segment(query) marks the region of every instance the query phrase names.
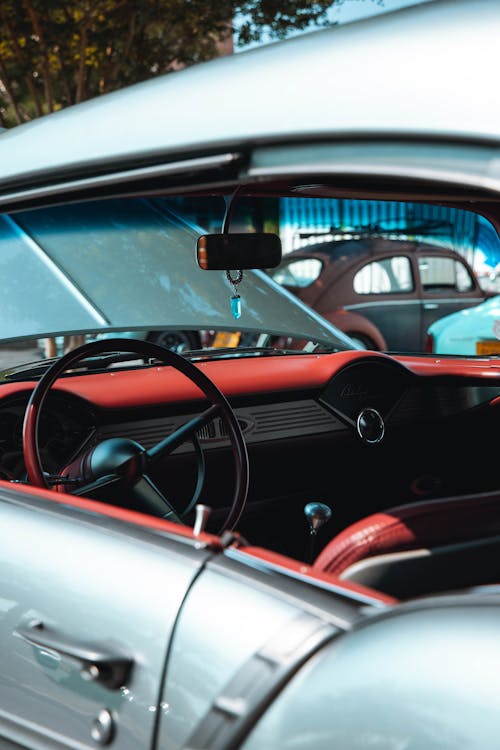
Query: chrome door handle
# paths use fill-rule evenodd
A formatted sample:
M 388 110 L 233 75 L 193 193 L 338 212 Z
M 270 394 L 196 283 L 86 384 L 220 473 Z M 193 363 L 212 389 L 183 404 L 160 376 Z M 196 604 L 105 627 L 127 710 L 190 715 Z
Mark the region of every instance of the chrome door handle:
M 424 309 L 429 310 L 433 310 L 438 308 L 438 304 L 436 303 L 424 303 Z
M 133 659 L 128 655 L 124 653 L 108 651 L 92 644 L 71 641 L 45 625 L 41 621 L 35 620 L 26 625 L 20 625 L 12 632 L 31 645 L 52 652 L 75 663 L 80 672 L 81 677 L 87 681 L 95 681 L 111 690 L 116 690 L 123 685 L 133 664 Z

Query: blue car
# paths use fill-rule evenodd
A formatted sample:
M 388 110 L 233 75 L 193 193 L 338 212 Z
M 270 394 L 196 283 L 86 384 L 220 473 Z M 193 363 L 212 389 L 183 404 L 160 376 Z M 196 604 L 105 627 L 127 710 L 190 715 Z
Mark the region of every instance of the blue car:
M 497 295 L 475 307 L 462 310 L 443 317 L 433 323 L 428 329 L 426 350 L 430 353 L 460 355 L 477 355 L 481 356 L 498 355 L 500 351 L 500 295 Z

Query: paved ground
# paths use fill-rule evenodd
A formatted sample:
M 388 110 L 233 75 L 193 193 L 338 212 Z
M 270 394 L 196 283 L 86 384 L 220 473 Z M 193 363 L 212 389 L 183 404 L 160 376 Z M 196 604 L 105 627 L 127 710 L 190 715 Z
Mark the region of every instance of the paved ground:
M 39 360 L 41 359 L 41 353 L 37 347 L 32 345 L 20 346 L 8 346 L 2 345 L 0 348 L 0 370 L 8 369 L 17 365 Z

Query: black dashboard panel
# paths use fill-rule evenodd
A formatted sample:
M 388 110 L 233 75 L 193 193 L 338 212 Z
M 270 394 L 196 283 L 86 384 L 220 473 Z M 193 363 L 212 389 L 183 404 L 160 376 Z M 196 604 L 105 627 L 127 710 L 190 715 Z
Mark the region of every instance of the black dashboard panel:
M 356 362 L 344 368 L 332 378 L 319 398 L 320 402 L 350 423 L 355 424 L 359 414 L 365 409 L 369 408 L 377 410 L 385 420 L 413 381 L 414 376 L 396 364 L 378 360 L 365 360 L 361 362 Z
M 415 436 L 418 425 L 422 425 L 423 434 L 428 440 L 430 423 L 449 434 L 443 438 L 442 446 L 450 442 L 457 428 L 448 425 L 447 418 L 474 412 L 478 406 L 487 404 L 500 393 L 500 387 L 490 381 L 453 376 L 439 377 L 423 377 L 411 372 L 398 362 L 368 356 L 342 368 L 333 376 L 320 393 L 316 390 L 282 394 L 274 401 L 265 393 L 259 402 L 254 394 L 239 397 L 235 411 L 242 427 L 249 450 L 269 451 L 271 444 L 275 457 L 280 450 L 287 456 L 293 440 L 301 446 L 301 454 L 307 463 L 319 442 L 330 452 L 344 446 L 351 454 L 360 437 L 359 418 L 364 411 L 365 422 L 373 409 L 381 416 L 383 439 L 361 441 L 366 443 L 377 442 L 397 450 L 393 442 Z M 183 402 L 161 403 L 143 408 L 104 409 L 95 407 L 91 402 L 68 392 L 51 390 L 42 409 L 40 428 L 40 452 L 43 469 L 50 473 L 58 473 L 86 446 L 112 437 L 125 437 L 137 441 L 147 449 L 177 429 L 192 416 L 189 405 Z M 29 396 L 27 391 L 0 399 L 0 478 L 20 480 L 25 478 L 22 437 L 24 415 Z M 221 424 L 216 421 L 200 432 L 199 439 L 206 452 L 226 451 L 230 443 Z M 195 450 L 189 442 L 179 448 L 175 455 L 189 454 Z M 282 476 L 282 470 L 277 463 L 268 469 Z M 494 410 L 488 410 L 482 417 L 488 425 L 488 411 L 493 416 Z M 394 459 L 389 470 L 394 474 Z
M 51 473 L 60 471 L 93 435 L 96 429 L 96 417 L 93 409 L 89 404 L 70 394 L 53 391 L 48 395 L 42 410 L 39 433 L 39 451 L 44 470 Z M 25 474 L 22 437 L 24 416 L 29 397 L 29 393 L 4 399 L 0 406 L 0 477 L 6 479 L 23 479 Z

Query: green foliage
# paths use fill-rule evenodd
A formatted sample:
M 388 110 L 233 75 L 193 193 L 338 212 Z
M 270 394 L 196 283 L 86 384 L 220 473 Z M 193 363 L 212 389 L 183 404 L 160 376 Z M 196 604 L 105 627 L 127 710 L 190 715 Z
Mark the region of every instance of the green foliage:
M 260 40 L 264 29 L 271 37 L 284 38 L 291 29 L 303 30 L 312 25 L 326 23 L 326 12 L 334 4 L 342 4 L 343 0 L 339 0 L 335 3 L 330 0 L 312 0 L 304 2 L 297 2 L 293 0 L 251 0 L 239 4 L 238 10 L 247 19 L 238 29 L 238 42 L 242 44 Z
M 344 0 L 250 0 L 243 2 L 228 0 L 72 0 L 0 0 L 0 126 L 19 123 L 137 81 L 215 57 L 231 47 L 234 31 L 232 20 L 240 17 L 245 19 L 238 29 L 236 42 L 242 44 L 260 39 L 263 32 L 272 37 L 282 37 L 291 29 L 304 29 L 311 25 L 324 22 L 327 8 Z

